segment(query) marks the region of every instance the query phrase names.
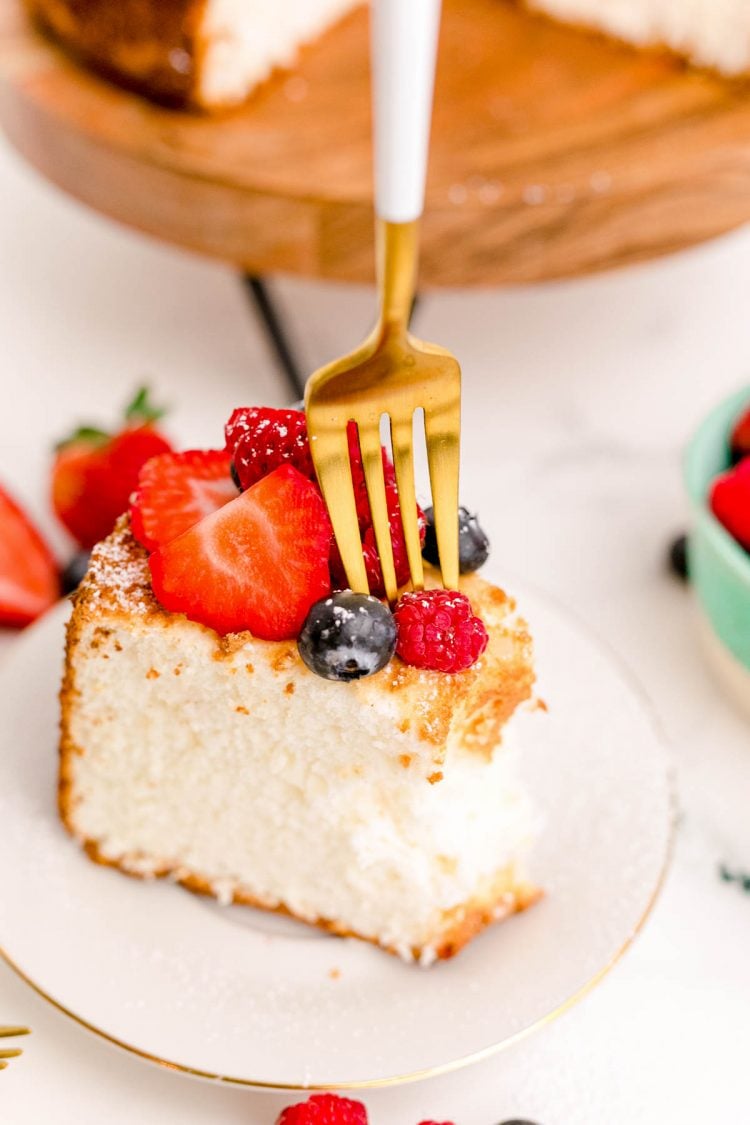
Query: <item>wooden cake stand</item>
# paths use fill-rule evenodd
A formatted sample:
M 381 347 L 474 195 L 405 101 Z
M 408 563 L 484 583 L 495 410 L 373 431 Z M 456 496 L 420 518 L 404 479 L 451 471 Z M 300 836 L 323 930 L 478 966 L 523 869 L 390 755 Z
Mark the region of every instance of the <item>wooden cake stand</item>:
M 503 0 L 445 0 L 427 206 L 423 236 L 422 287 L 514 283 L 573 276 L 674 251 L 729 230 L 750 219 L 750 94 L 747 89 L 686 68 L 661 53 L 639 52 L 538 18 Z M 240 110 L 212 117 L 162 109 L 83 70 L 30 27 L 17 0 L 0 0 L 0 123 L 17 149 L 44 175 L 87 205 L 128 225 L 175 244 L 225 260 L 252 274 L 275 272 L 360 281 L 373 276 L 367 13 L 359 9 L 304 52 L 297 70 L 274 77 Z

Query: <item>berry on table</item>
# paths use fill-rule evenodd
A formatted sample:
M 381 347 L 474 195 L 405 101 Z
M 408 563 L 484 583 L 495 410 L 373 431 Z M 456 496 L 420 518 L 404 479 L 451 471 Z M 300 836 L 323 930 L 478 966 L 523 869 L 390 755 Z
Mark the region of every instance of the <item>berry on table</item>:
M 148 461 L 139 472 L 137 489 L 130 501 L 131 525 L 136 539 L 150 551 L 175 538 L 207 516 L 238 496 L 238 490 L 230 476 L 230 457 L 225 451 L 210 451 L 193 450 L 179 453 L 164 453 Z
M 328 1094 L 320 1094 L 311 1096 L 306 1102 L 285 1108 L 276 1120 L 276 1125 L 368 1125 L 367 1111 L 361 1102 Z
M 154 594 L 169 611 L 178 612 L 223 634 L 247 630 L 260 639 L 279 640 L 297 637 L 312 604 L 330 593 L 328 562 L 332 530 L 325 507 L 317 487 L 290 465 L 283 466 L 155 551 L 149 558 Z
M 371 595 L 356 594 L 348 590 L 333 594 L 313 605 L 307 617 L 298 641 L 299 652 L 304 662 L 312 671 L 326 679 L 338 681 L 349 681 L 371 675 L 381 670 L 389 661 L 394 653 L 396 641 L 396 626 L 393 615 L 387 606 Z
M 152 457 L 171 450 L 170 444 L 156 428 L 155 424 L 162 412 L 152 406 L 144 387 L 137 394 L 125 412 L 123 427 L 114 435 L 90 426 L 81 427 L 57 446 L 51 484 L 53 508 L 59 520 L 82 548 L 89 549 L 110 532 L 119 516 L 127 510 L 131 493 L 136 488 L 140 469 Z
M 710 494 L 710 505 L 714 514 L 724 527 L 746 550 L 750 551 L 750 458 L 746 458 L 714 481 Z
M 61 592 L 65 595 L 72 593 L 77 589 L 86 573 L 90 558 L 90 551 L 80 551 L 74 555 L 62 570 L 60 576 L 60 580 Z
M 489 635 L 482 620 L 474 614 L 468 598 L 460 592 L 441 589 L 434 589 L 418 592 L 407 592 L 402 595 L 394 611 L 397 629 L 396 652 L 405 663 L 421 668 L 451 673 L 462 671 L 473 665 L 486 649 Z
M 679 578 L 685 582 L 689 577 L 688 568 L 688 539 L 687 535 L 683 534 L 676 537 L 670 544 L 668 554 L 668 561 L 671 571 Z
M 461 505 L 459 509 L 459 568 L 461 573 L 470 573 L 480 568 L 488 559 L 490 547 L 489 540 L 479 524 L 477 516 Z M 426 530 L 423 549 L 423 557 L 435 566 L 439 566 L 439 555 L 434 524 L 434 510 L 430 507 L 425 510 Z
M 28 518 L 6 492 L 0 489 L 0 626 L 22 627 L 30 623 L 54 603 L 59 595 L 59 581 L 56 563 L 44 540 Z
M 739 417 L 732 431 L 730 438 L 730 453 L 732 466 L 736 464 L 746 457 L 750 456 L 750 407 Z
M 419 1125 L 453 1125 L 453 1122 L 443 1122 L 439 1123 L 431 1120 L 427 1120 L 419 1123 Z

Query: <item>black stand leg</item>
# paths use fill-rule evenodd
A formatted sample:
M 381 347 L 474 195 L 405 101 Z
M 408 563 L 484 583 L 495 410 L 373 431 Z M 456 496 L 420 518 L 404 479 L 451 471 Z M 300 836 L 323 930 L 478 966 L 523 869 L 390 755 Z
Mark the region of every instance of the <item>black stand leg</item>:
M 279 310 L 272 298 L 264 280 L 260 275 L 244 274 L 243 282 L 265 329 L 268 340 L 280 369 L 284 375 L 295 400 L 303 399 L 306 379 L 295 356 Z M 419 302 L 419 296 L 415 294 L 410 315 L 410 326 L 413 321 Z
M 295 356 L 280 313 L 274 302 L 263 278 L 259 276 L 247 274 L 243 276 L 243 282 L 262 322 L 279 367 L 287 380 L 292 397 L 296 400 L 301 399 L 304 394 L 305 379 Z

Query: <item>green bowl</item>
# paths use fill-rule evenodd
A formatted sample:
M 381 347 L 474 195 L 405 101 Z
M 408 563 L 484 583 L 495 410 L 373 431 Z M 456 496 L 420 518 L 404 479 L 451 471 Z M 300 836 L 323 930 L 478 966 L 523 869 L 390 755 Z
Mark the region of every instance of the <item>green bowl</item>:
M 729 467 L 729 438 L 734 422 L 750 403 L 750 388 L 745 388 L 719 404 L 702 423 L 689 444 L 685 457 L 684 476 L 693 511 L 693 526 L 688 545 L 688 565 L 691 582 L 713 637 L 708 639 L 718 660 L 726 663 L 723 671 L 733 679 L 733 694 L 739 689 L 750 705 L 750 680 L 744 681 L 744 673 L 750 674 L 750 556 L 723 527 L 710 510 L 708 496 L 712 480 Z

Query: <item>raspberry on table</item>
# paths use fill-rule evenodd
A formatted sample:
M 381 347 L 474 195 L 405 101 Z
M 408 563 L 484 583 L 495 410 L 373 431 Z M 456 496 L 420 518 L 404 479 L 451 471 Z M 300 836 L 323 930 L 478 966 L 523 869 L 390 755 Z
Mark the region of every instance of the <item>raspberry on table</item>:
M 225 427 L 226 448 L 232 457 L 235 475 L 244 491 L 283 464 L 289 463 L 310 480 L 315 478 L 304 413 L 296 410 L 261 407 L 241 407 L 234 410 Z
M 462 671 L 473 665 L 487 647 L 488 633 L 482 620 L 474 614 L 468 598 L 460 592 L 440 589 L 406 593 L 400 598 L 394 612 L 398 631 L 396 652 L 405 663 L 421 668 L 451 673 Z
M 331 1094 L 313 1095 L 306 1102 L 285 1108 L 277 1120 L 276 1125 L 368 1125 L 367 1111 L 362 1103 Z

